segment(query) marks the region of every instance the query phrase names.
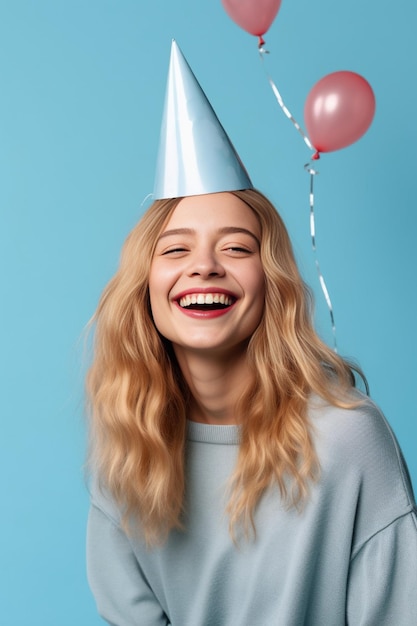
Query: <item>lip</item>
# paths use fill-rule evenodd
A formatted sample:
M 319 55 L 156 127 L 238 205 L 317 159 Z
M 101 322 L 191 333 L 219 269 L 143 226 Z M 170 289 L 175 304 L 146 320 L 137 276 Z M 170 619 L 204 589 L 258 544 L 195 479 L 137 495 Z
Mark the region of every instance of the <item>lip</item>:
M 236 302 L 224 309 L 220 309 L 206 310 L 187 309 L 180 306 L 178 301 L 175 299 L 174 304 L 179 311 L 183 314 L 189 317 L 196 319 L 212 319 L 220 317 L 229 313 L 235 306 Z M 198 293 L 202 293 L 200 290 Z
M 214 319 L 220 317 L 229 313 L 234 307 L 238 298 L 233 292 L 225 289 L 212 286 L 214 287 L 194 287 L 183 291 L 175 295 L 172 299 L 174 304 L 181 313 L 191 318 L 202 320 Z M 234 300 L 233 304 L 224 309 L 203 310 L 189 309 L 181 307 L 179 302 L 184 296 L 195 294 L 207 294 L 210 293 L 224 294 L 233 298 Z

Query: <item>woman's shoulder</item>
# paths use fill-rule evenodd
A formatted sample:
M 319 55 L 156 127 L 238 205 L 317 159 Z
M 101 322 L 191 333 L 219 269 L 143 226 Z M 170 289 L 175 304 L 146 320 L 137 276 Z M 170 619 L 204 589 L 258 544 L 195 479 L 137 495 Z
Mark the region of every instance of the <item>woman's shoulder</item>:
M 356 551 L 369 539 L 402 517 L 415 511 L 415 502 L 409 474 L 399 445 L 391 427 L 379 407 L 370 399 L 355 393 L 356 407 L 349 409 L 334 407 L 319 399 L 313 397 L 310 408 L 310 417 L 321 470 L 321 478 L 317 487 L 324 498 L 336 499 L 338 505 L 348 511 L 354 521 L 353 545 Z
M 93 473 L 90 477 L 88 487 L 91 506 L 93 506 L 100 510 L 112 523 L 118 526 L 120 525 L 122 515 L 119 507 L 109 492 L 101 483 L 97 474 Z
M 399 490 L 410 503 L 414 500 L 409 473 L 396 437 L 389 423 L 378 405 L 369 398 L 355 390 L 352 394 L 352 400 L 356 405 L 352 408 L 342 408 L 331 405 L 316 396 L 311 399 L 309 412 L 319 459 L 323 467 L 335 470 L 336 467 L 338 472 L 355 474 L 362 483 L 366 482 L 381 490 Z
M 317 396 L 312 396 L 309 405 L 309 416 L 313 429 L 318 435 L 334 445 L 348 450 L 353 447 L 357 450 L 366 449 L 369 453 L 369 448 L 374 446 L 392 451 L 396 454 L 398 447 L 397 441 L 390 425 L 379 406 L 370 398 L 355 389 L 351 394 L 346 403 L 350 403 L 352 408 L 347 408 L 336 406 Z

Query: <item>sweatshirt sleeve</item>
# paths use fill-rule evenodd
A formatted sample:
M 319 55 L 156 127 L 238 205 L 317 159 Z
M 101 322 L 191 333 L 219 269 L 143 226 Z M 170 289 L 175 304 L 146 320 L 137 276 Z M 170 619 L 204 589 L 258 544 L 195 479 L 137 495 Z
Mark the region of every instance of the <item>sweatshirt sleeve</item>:
M 372 537 L 364 544 L 352 560 L 348 585 L 347 606 L 347 624 L 354 626 L 369 626 L 373 625 L 384 626 L 415 626 L 417 622 L 417 515 L 415 509 L 399 518 Z
M 96 506 L 92 504 L 89 515 L 87 533 L 87 572 L 89 584 L 96 601 L 98 612 L 111 626 L 168 626 L 169 622 L 165 614 L 144 577 L 127 538 L 119 526 Z

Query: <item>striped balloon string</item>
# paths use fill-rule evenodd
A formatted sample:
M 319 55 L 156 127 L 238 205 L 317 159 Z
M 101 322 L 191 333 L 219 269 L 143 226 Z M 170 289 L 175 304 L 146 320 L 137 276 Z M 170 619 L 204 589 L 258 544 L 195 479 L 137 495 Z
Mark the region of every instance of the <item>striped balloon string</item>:
M 310 192 L 309 196 L 310 212 L 310 230 L 311 240 L 315 263 L 318 274 L 320 286 L 326 302 L 329 312 L 333 337 L 333 349 L 337 353 L 336 327 L 333 307 L 327 286 L 323 275 L 321 271 L 317 253 L 316 240 L 315 218 L 314 199 L 314 178 L 319 172 L 311 166 L 311 162 L 304 166 L 306 171 L 310 174 Z M 260 39 L 258 47 L 261 60 L 269 83 L 276 99 L 282 111 L 291 122 L 302 138 L 308 148 L 315 151 L 311 158 L 312 161 L 319 159 L 319 154 L 315 149 L 308 137 L 286 106 L 278 89 L 265 67 L 264 58 L 265 54 L 269 54 L 269 51 L 264 48 L 264 40 Z
M 306 171 L 310 174 L 310 191 L 309 195 L 310 215 L 310 232 L 311 240 L 315 263 L 321 288 L 329 311 L 333 338 L 333 348 L 336 353 L 338 352 L 337 346 L 336 329 L 334 312 L 333 307 L 327 286 L 323 275 L 321 271 L 317 254 L 316 239 L 314 200 L 314 178 L 319 172 L 311 166 L 311 163 L 307 163 L 304 167 Z
M 267 79 L 270 85 L 280 107 L 286 116 L 292 123 L 303 139 L 305 143 L 310 150 L 314 150 L 314 148 L 306 134 L 286 106 L 280 93 L 276 85 L 269 74 L 265 67 L 264 58 L 265 54 L 269 54 L 269 51 L 263 47 L 264 42 L 258 46 L 261 61 L 263 62 L 263 66 L 266 74 Z

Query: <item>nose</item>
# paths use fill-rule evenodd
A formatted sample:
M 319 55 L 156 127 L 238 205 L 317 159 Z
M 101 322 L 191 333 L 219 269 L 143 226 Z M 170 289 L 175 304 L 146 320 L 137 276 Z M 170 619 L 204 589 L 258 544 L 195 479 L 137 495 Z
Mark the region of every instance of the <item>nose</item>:
M 208 278 L 218 276 L 223 276 L 225 272 L 224 268 L 214 250 L 207 248 L 196 250 L 190 259 L 188 271 L 188 276 L 199 276 L 203 278 Z

